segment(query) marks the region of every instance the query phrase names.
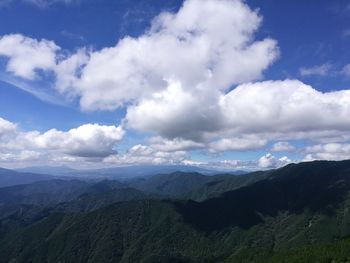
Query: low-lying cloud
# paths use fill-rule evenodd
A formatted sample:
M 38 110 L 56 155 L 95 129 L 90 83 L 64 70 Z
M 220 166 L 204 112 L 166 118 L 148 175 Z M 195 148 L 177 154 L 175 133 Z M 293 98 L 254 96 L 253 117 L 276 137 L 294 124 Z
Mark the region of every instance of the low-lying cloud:
M 124 129 L 120 126 L 109 126 L 94 124 L 85 124 L 67 131 L 61 131 L 54 129 L 49 130 L 43 133 L 36 131 L 28 131 L 24 132 L 19 130 L 16 125 L 9 121 L 0 118 L 0 152 L 1 160 L 14 160 L 17 155 L 17 161 L 27 160 L 34 157 L 38 158 L 44 155 L 50 156 L 52 159 L 65 156 L 93 158 L 103 158 L 117 153 L 115 149 L 117 143 L 124 137 Z

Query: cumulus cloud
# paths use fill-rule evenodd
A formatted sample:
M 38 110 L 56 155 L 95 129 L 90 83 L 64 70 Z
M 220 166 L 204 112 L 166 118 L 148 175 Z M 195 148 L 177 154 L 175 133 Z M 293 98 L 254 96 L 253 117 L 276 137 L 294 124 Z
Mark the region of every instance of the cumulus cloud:
M 236 170 L 243 170 L 247 171 L 258 170 L 259 168 L 256 160 L 251 160 L 247 161 L 231 159 L 229 160 L 212 161 L 208 162 L 194 162 L 190 160 L 185 161 L 192 165 L 193 165 L 205 168 L 213 168 L 224 171 L 225 170 L 229 171 Z
M 186 152 L 182 151 L 174 151 L 170 152 L 160 151 L 153 148 L 149 146 L 139 144 L 130 148 L 126 153 L 117 155 L 113 155 L 106 157 L 103 161 L 107 164 L 118 165 L 153 164 L 157 165 L 162 164 L 181 164 L 185 161 L 187 156 Z
M 289 158 L 285 156 L 280 158 L 278 158 L 269 153 L 268 153 L 256 160 L 239 160 L 233 159 L 216 161 L 202 162 L 198 162 L 190 160 L 184 160 L 183 163 L 185 164 L 197 166 L 205 168 L 215 168 L 219 170 L 226 170 L 230 171 L 235 170 L 240 170 L 251 171 L 258 170 L 273 169 L 282 167 L 293 162 Z
M 81 47 L 75 54 L 65 57 L 58 62 L 54 69 L 56 76 L 56 89 L 61 93 L 68 96 L 70 99 L 78 95 L 77 89 L 74 89 L 74 83 L 78 81 L 81 69 L 87 62 L 89 58 L 87 50 Z
M 124 132 L 121 127 L 110 126 L 106 126 L 95 124 L 86 124 L 65 132 L 54 129 L 48 131 L 44 133 L 33 132 L 25 133 L 20 139 L 28 142 L 29 147 L 48 150 L 56 150 L 58 149 L 64 153 L 75 156 L 86 157 L 104 157 L 116 152 L 113 148 L 116 142 L 122 139 Z
M 270 81 L 242 84 L 228 93 L 210 97 L 212 103 L 202 103 L 200 98 L 189 95 L 181 87 L 179 83 L 174 83 L 165 91 L 156 94 L 152 97 L 136 105 L 129 107 L 126 118 L 130 127 L 138 130 L 155 132 L 166 138 L 180 138 L 201 141 L 205 141 L 220 134 L 226 140 L 210 144 L 215 148 L 224 150 L 235 149 L 245 149 L 241 145 L 246 145 L 246 149 L 251 149 L 257 146 L 265 146 L 266 140 L 277 139 L 282 140 L 293 139 L 331 137 L 349 131 L 350 127 L 350 94 L 349 90 L 322 93 L 297 80 L 286 80 L 284 81 Z M 243 136 L 252 135 L 244 140 L 239 138 Z
M 105 158 L 103 162 L 108 165 L 124 165 L 147 164 L 155 164 L 153 165 L 166 164 L 188 165 L 206 168 L 215 168 L 219 170 L 236 170 L 241 169 L 249 171 L 250 170 L 279 168 L 293 162 L 286 156 L 278 158 L 268 153 L 257 160 L 227 160 L 203 162 L 191 160 L 187 153 L 184 151 L 178 151 L 166 152 L 157 150 L 150 146 L 138 144 L 131 147 L 126 153 L 117 155 L 111 155 Z
M 201 94 L 196 95 L 185 91 L 180 82 L 171 82 L 167 89 L 163 91 L 154 93 L 151 98 L 142 100 L 137 105 L 133 105 L 128 108 L 126 117 L 129 127 L 143 131 L 154 131 L 164 137 L 169 138 L 181 137 L 185 139 L 197 140 L 201 140 L 204 132 L 216 131 L 221 124 L 220 115 L 220 108 L 217 104 L 218 95 L 208 96 Z
M 350 90 L 322 93 L 299 81 L 293 80 L 287 80 L 283 81 L 268 81 L 257 83 L 243 84 L 222 97 L 223 114 L 225 115 L 226 125 L 230 126 L 237 131 L 248 133 L 282 133 L 303 132 L 332 130 L 341 131 L 350 129 L 350 122 L 348 117 L 350 113 Z
M 288 142 L 277 142 L 273 144 L 271 151 L 276 152 L 292 152 L 296 150 L 296 147 L 292 145 Z
M 0 117 L 0 139 L 2 139 L 6 136 L 7 137 L 12 135 L 16 130 L 16 126 L 15 124 Z
M 43 154 L 35 151 L 31 151 L 23 150 L 22 151 L 14 152 L 0 152 L 0 163 L 18 163 L 35 161 L 42 157 Z
M 215 141 L 209 144 L 210 150 L 210 151 L 214 152 L 227 151 L 243 151 L 259 149 L 266 145 L 267 144 L 267 140 L 254 136 L 241 136 L 243 137 L 229 138 L 224 138 L 217 141 Z
M 258 12 L 250 9 L 244 1 L 234 0 L 187 0 L 176 13 L 164 12 L 155 17 L 150 28 L 138 37 L 125 37 L 112 46 L 97 50 L 82 48 L 71 54 L 64 52 L 53 42 L 46 40 L 37 40 L 19 35 L 5 35 L 0 40 L 0 56 L 7 58 L 6 70 L 16 76 L 31 80 L 39 78 L 43 72 L 50 71 L 55 75 L 55 89 L 70 98 L 79 98 L 82 110 L 113 110 L 123 106 L 127 111 L 123 122 L 126 127 L 151 134 L 148 145 L 139 145 L 122 155 L 115 155 L 113 145 L 122 137 L 123 131 L 120 127 L 109 128 L 96 125 L 82 126 L 66 132 L 53 129 L 45 133 L 27 132 L 15 138 L 17 145 L 27 145 L 29 140 L 32 148 L 52 150 L 58 148 L 63 155 L 58 158 L 105 157 L 105 162 L 119 163 L 140 160 L 183 160 L 185 151 L 195 149 L 207 149 L 212 152 L 253 150 L 266 147 L 268 141 L 277 141 L 271 151 L 292 151 L 293 147 L 285 141 L 304 139 L 335 142 L 348 140 L 350 127 L 350 89 L 323 93 L 297 80 L 260 81 L 264 72 L 279 56 L 277 42 L 270 38 L 256 39 L 255 34 L 262 22 L 262 18 Z M 301 75 L 327 75 L 331 69 L 330 63 L 319 66 L 301 69 Z M 263 168 L 277 166 L 291 160 L 277 158 L 266 154 L 258 163 Z M 112 138 L 111 133 L 121 135 Z M 81 137 L 90 134 L 89 138 Z
M 286 165 L 292 162 L 289 158 L 285 156 L 280 158 L 278 158 L 269 153 L 267 153 L 267 154 L 261 157 L 258 161 L 258 167 L 262 168 L 263 169 L 278 168 Z
M 98 158 L 103 158 L 117 153 L 115 149 L 116 143 L 120 141 L 124 135 L 124 131 L 121 126 L 109 126 L 94 124 L 85 124 L 76 128 L 65 131 L 61 131 L 53 129 L 43 133 L 36 131 L 29 131 L 25 132 L 18 130 L 15 124 L 0 118 L 0 159 L 3 161 L 7 160 L 18 161 L 30 160 L 44 156 L 46 158 L 50 155 L 51 158 L 63 158 L 68 156 L 75 157 Z
M 325 63 L 325 64 L 314 66 L 309 68 L 303 67 L 299 70 L 301 75 L 304 76 L 318 75 L 319 76 L 327 76 L 332 68 L 332 65 L 329 63 Z
M 306 153 L 308 153 L 304 159 L 304 161 L 321 160 L 341 160 L 350 159 L 350 144 L 348 143 L 328 143 L 326 144 L 322 144 L 310 146 L 305 149 Z
M 271 39 L 253 41 L 253 36 L 261 22 L 261 17 L 241 1 L 233 0 L 187 0 L 177 13 L 163 12 L 153 20 L 151 28 L 142 35 L 136 38 L 127 37 L 119 41 L 116 46 L 92 52 L 88 61 L 81 71 L 81 75 L 73 85 L 80 97 L 81 107 L 87 110 L 104 109 L 114 109 L 121 106 L 130 101 L 139 101 L 151 97 L 156 93 L 166 92 L 173 82 L 178 82 L 182 89 L 186 91 L 186 98 L 206 90 L 226 90 L 235 84 L 260 78 L 263 72 L 278 56 L 278 49 L 275 41 Z
M 205 143 L 200 143 L 189 140 L 185 140 L 180 138 L 176 138 L 172 140 L 165 139 L 159 136 L 155 137 L 153 137 L 149 139 L 150 146 L 155 149 L 159 151 L 168 152 L 184 151 L 187 150 L 200 149 L 205 147 Z
M 50 41 L 44 39 L 39 41 L 19 34 L 13 34 L 0 37 L 0 56 L 5 56 L 8 60 L 6 68 L 7 71 L 10 72 L 19 77 L 32 80 L 36 77 L 36 71 L 41 70 L 45 71 L 54 69 L 56 62 L 56 52 L 60 49 L 54 42 Z

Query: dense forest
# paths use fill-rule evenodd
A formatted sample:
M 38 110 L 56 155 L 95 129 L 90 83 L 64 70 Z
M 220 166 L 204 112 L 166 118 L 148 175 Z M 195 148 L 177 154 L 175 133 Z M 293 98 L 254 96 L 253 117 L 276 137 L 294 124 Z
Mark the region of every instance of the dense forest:
M 211 176 L 188 172 L 177 172 L 169 174 L 160 174 L 120 181 L 112 180 L 76 180 L 57 178 L 44 178 L 31 183 L 0 188 L 0 262 L 7 262 L 350 262 L 350 161 L 333 162 L 329 161 L 316 161 L 307 163 L 291 164 L 279 169 L 240 175 L 223 174 Z

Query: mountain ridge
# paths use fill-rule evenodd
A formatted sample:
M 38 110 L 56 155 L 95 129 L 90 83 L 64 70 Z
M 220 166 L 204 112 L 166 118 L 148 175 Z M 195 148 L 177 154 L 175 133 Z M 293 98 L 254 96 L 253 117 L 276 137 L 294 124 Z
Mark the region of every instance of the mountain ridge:
M 8 210 L 7 215 L 0 218 L 0 256 L 6 261 L 26 262 L 28 259 L 34 262 L 203 262 L 343 262 L 350 259 L 350 214 L 346 211 L 350 211 L 350 160 L 337 162 L 322 161 L 293 164 L 274 170 L 262 172 L 266 177 L 201 201 L 172 199 L 151 199 L 147 196 L 140 199 L 113 203 L 84 213 L 40 210 L 34 207 L 24 207 L 20 210 Z M 330 249 L 326 254 L 325 248 Z

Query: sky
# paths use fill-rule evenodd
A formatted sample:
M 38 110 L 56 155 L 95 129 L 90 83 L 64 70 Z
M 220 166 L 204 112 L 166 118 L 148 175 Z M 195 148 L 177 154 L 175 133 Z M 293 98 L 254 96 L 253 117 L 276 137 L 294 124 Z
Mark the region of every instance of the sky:
M 47 165 L 56 166 L 64 165 L 76 168 L 93 168 L 145 164 L 178 164 L 231 169 L 269 169 L 283 166 L 291 162 L 350 159 L 350 10 L 350 3 L 345 0 L 276 1 L 240 0 L 99 0 L 0 0 L 0 167 L 12 168 Z

